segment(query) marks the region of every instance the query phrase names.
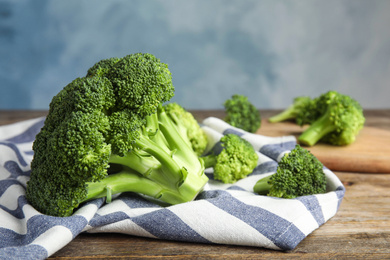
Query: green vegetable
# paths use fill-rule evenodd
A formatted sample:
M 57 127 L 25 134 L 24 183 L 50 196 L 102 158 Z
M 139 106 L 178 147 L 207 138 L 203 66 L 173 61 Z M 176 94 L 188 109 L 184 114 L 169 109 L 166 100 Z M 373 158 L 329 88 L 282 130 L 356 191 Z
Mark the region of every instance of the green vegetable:
M 301 134 L 298 139 L 301 144 L 309 146 L 312 146 L 319 141 L 325 142 L 334 145 L 347 145 L 354 142 L 359 132 L 364 126 L 365 119 L 362 108 L 358 102 L 349 96 L 332 91 L 325 94 L 319 98 L 323 102 L 318 102 L 317 108 L 321 114 L 315 121 L 311 123 L 310 127 Z
M 255 184 L 254 189 L 255 192 L 261 195 L 265 195 L 282 198 L 294 198 L 301 196 L 323 193 L 326 193 L 326 177 L 323 171 L 323 166 L 319 160 L 307 150 L 296 144 L 296 147 L 287 154 L 280 160 L 276 173 L 273 174 L 261 179 Z
M 206 168 L 213 167 L 214 171 L 214 179 L 222 181 L 224 183 L 233 183 L 245 177 L 252 172 L 257 165 L 258 160 L 258 156 L 252 145 L 244 139 L 234 134 L 227 134 L 222 137 L 220 141 L 221 141 L 222 150 L 219 154 L 213 153 L 206 156 L 200 157 L 203 159 Z
M 235 94 L 229 99 L 224 102 L 224 104 L 226 115 L 224 121 L 235 127 L 240 128 L 246 131 L 251 133 L 255 133 L 259 129 L 261 125 L 261 116 L 257 108 L 250 102 L 246 96 Z
M 191 143 L 193 149 L 199 157 L 203 153 L 206 148 L 207 144 L 207 136 L 191 113 L 186 110 L 181 106 L 177 103 L 173 102 L 174 103 L 169 103 L 164 106 L 166 112 L 175 124 L 183 137 L 187 137 L 189 142 Z
M 316 115 L 314 113 L 313 115 L 314 102 L 310 97 L 306 96 L 302 96 L 294 98 L 293 103 L 289 107 L 278 114 L 275 115 L 269 118 L 269 122 L 273 123 L 285 121 L 290 120 L 295 120 L 296 123 L 301 126 L 310 123 Z
M 31 167 L 31 177 L 27 184 L 27 199 L 35 208 L 45 214 L 56 216 L 69 216 L 81 203 L 94 198 L 106 197 L 106 201 L 110 203 L 112 195 L 121 192 L 137 192 L 171 204 L 175 204 L 192 200 L 201 191 L 208 180 L 204 173 L 204 165 L 192 149 L 187 137 L 180 134 L 176 125 L 164 110 L 162 104 L 170 100 L 174 93 L 171 74 L 167 66 L 151 54 L 138 53 L 119 58 L 102 60 L 89 69 L 86 77 L 77 78 L 61 90 L 52 100 L 47 118 L 44 125 L 33 144 L 34 155 Z

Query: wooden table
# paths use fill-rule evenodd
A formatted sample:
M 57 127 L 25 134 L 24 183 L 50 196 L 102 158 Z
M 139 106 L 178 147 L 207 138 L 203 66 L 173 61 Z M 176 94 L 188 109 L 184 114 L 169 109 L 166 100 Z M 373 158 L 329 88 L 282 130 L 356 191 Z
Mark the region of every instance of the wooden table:
M 150 258 L 179 259 L 187 258 L 206 259 L 311 259 L 390 259 L 390 174 L 334 172 L 346 186 L 346 194 L 338 213 L 326 223 L 307 237 L 293 250 L 289 252 L 281 252 L 261 248 L 221 245 L 212 245 L 178 242 L 164 241 L 119 234 L 81 234 L 65 247 L 52 256 L 53 259 L 85 259 L 89 258 L 100 259 L 133 259 L 146 259 Z M 384 110 L 369 110 L 365 111 L 367 126 L 382 128 L 390 131 L 390 109 Z M 30 118 L 46 115 L 46 111 L 0 111 L 0 124 L 7 124 Z M 192 111 L 199 121 L 210 115 L 223 118 L 223 111 Z M 266 118 L 278 111 L 261 110 L 262 117 Z

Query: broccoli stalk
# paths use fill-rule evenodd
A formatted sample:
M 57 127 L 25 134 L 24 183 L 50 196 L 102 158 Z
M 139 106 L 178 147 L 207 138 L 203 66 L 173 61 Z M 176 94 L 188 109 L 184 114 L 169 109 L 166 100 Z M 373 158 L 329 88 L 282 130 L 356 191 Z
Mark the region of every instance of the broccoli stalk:
M 296 147 L 287 154 L 280 160 L 276 173 L 260 179 L 254 186 L 254 192 L 259 193 L 257 194 L 283 198 L 295 198 L 299 196 L 317 194 L 326 192 L 326 177 L 323 171 L 323 166 L 319 160 L 307 150 L 296 144 Z
M 81 203 L 94 198 L 106 197 L 107 202 L 112 201 L 112 195 L 121 192 L 135 192 L 161 200 L 169 204 L 175 204 L 193 200 L 209 180 L 204 173 L 204 163 L 193 150 L 187 137 L 182 135 L 178 129 L 181 127 L 166 114 L 162 104 L 170 99 L 174 94 L 171 75 L 166 65 L 150 54 L 132 54 L 119 59 L 115 58 L 100 61 L 89 70 L 86 77 L 76 79 L 69 84 L 54 97 L 50 105 L 50 109 L 44 125 L 33 144 L 34 155 L 31 167 L 31 175 L 27 185 L 26 195 L 29 202 L 38 210 L 45 214 L 56 216 L 69 216 Z
M 211 166 L 214 170 L 214 179 L 222 181 L 224 183 L 233 183 L 245 177 L 249 174 L 252 173 L 258 162 L 258 156 L 252 145 L 244 139 L 234 134 L 227 134 L 220 139 L 222 150 L 219 152 L 215 152 L 200 158 L 204 161 L 205 168 L 210 168 Z
M 224 121 L 235 127 L 240 128 L 246 131 L 251 133 L 255 133 L 261 126 L 261 116 L 257 108 L 250 102 L 246 96 L 242 95 L 235 94 L 231 98 L 226 100 L 224 104 L 226 115 Z
M 288 108 L 277 114 L 269 118 L 269 122 L 274 123 L 290 120 L 294 119 L 297 124 L 301 126 L 305 124 L 310 123 L 312 115 L 313 100 L 309 97 L 305 96 L 299 96 L 301 97 L 297 97 L 293 100 L 293 104 L 291 104 Z
M 362 128 L 365 120 L 362 109 L 357 101 L 348 96 L 337 93 L 332 93 L 332 97 L 327 100 L 324 106 L 325 112 L 311 124 L 309 128 L 304 131 L 298 138 L 299 142 L 304 145 L 312 146 L 321 140 L 321 141 L 329 143 L 333 145 L 346 145 L 354 142 L 359 132 Z
M 207 137 L 205 133 L 191 113 L 186 110 L 181 106 L 177 103 L 173 102 L 165 105 L 164 106 L 165 111 L 175 124 L 183 137 L 187 137 L 189 142 L 190 142 L 193 149 L 198 156 L 202 155 L 207 145 Z
M 180 135 L 175 125 L 161 107 L 157 114 L 148 115 L 147 125 L 151 125 L 153 130 L 146 134 L 141 134 L 139 139 L 135 140 L 135 145 L 136 149 L 125 153 L 123 157 L 115 154 L 110 156 L 109 163 L 123 166 L 127 169 L 131 169 L 130 174 L 134 171 L 140 174 L 145 178 L 159 184 L 159 189 L 151 191 L 147 189 L 138 192 L 147 195 L 151 192 L 156 195 L 154 197 L 171 204 L 175 204 L 193 200 L 208 180 L 204 172 L 203 162 L 199 159 L 192 149 L 190 144 L 184 136 Z M 128 191 L 131 191 L 133 185 L 128 185 Z M 153 129 L 158 124 L 158 131 Z

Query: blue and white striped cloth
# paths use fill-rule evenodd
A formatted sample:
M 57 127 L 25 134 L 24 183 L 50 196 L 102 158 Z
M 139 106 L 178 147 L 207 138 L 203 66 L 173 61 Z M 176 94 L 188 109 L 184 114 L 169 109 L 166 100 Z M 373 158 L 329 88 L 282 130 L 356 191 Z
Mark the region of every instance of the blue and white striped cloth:
M 29 204 L 25 196 L 26 183 L 29 179 L 30 165 L 33 154 L 31 147 L 35 136 L 43 125 L 44 118 L 38 118 L 0 127 L 0 259 L 45 259 L 66 245 L 82 232 L 96 233 L 103 232 L 114 232 L 152 238 L 200 243 L 240 245 L 262 247 L 278 250 L 291 250 L 309 234 L 335 215 L 343 198 L 345 190 L 339 179 L 329 169 L 324 169 L 328 180 L 328 193 L 302 197 L 295 199 L 281 199 L 253 194 L 253 187 L 257 180 L 275 172 L 278 161 L 284 153 L 294 148 L 296 141 L 292 136 L 272 138 L 248 133 L 233 127 L 218 119 L 210 117 L 203 122 L 203 126 L 210 140 L 209 149 L 218 149 L 218 141 L 222 134 L 235 133 L 250 141 L 259 152 L 259 165 L 250 176 L 232 185 L 223 184 L 212 179 L 212 172 L 208 170 L 210 181 L 195 201 L 167 207 L 162 207 L 149 201 L 134 193 L 123 193 L 110 204 L 105 204 L 103 199 L 96 199 L 86 204 L 69 217 L 62 218 L 42 215 Z

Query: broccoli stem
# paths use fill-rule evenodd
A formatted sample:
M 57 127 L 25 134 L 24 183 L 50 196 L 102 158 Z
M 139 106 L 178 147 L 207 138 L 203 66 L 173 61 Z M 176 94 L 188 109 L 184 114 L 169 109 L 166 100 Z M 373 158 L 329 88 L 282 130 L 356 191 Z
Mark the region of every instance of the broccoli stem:
M 259 194 L 262 195 L 267 195 L 269 193 L 271 186 L 269 183 L 269 181 L 272 175 L 270 175 L 261 179 L 255 184 L 254 188 L 254 192 Z
M 144 178 L 140 175 L 128 169 L 114 174 L 109 175 L 101 181 L 97 182 L 91 182 L 87 183 L 87 197 L 83 200 L 86 201 L 97 198 L 106 197 L 108 193 L 110 195 L 124 192 L 139 192 L 152 197 L 158 197 L 162 190 L 160 186 L 156 183 L 148 179 Z M 109 202 L 109 199 L 106 200 Z
M 302 144 L 308 146 L 312 146 L 317 143 L 317 142 L 327 134 L 336 130 L 336 127 L 330 118 L 331 116 L 327 113 L 326 113 L 322 116 L 312 124 L 299 136 L 298 141 Z
M 203 163 L 193 151 L 191 147 L 178 133 L 176 128 L 164 112 L 160 111 L 158 117 L 154 114 L 147 117 L 146 124 L 139 137 L 134 143 L 135 148 L 121 156 L 112 154 L 108 163 L 122 166 L 122 171 L 107 176 L 102 182 L 90 183 L 88 187 L 88 199 L 99 197 L 107 197 L 108 202 L 111 195 L 121 192 L 137 192 L 166 202 L 170 204 L 175 204 L 193 200 L 202 189 L 209 179 L 204 173 L 204 167 Z
M 205 178 L 196 178 L 190 177 L 183 183 L 175 189 L 170 188 L 143 177 L 137 173 L 129 169 L 127 169 L 118 173 L 112 174 L 108 176 L 100 182 L 93 182 L 87 183 L 87 197 L 82 201 L 84 202 L 93 199 L 107 197 L 107 203 L 110 202 L 111 195 L 126 192 L 133 192 L 143 194 L 166 202 L 170 204 L 175 204 L 182 203 L 193 200 L 199 192 L 199 187 L 203 187 L 205 183 Z
M 217 161 L 217 156 L 216 156 L 212 154 L 211 155 L 203 156 L 201 158 L 203 161 L 206 169 L 207 168 L 214 167 L 216 165 Z
M 285 110 L 269 118 L 269 122 L 273 123 L 280 122 L 296 118 L 296 112 L 294 106 L 295 105 L 292 105 Z

